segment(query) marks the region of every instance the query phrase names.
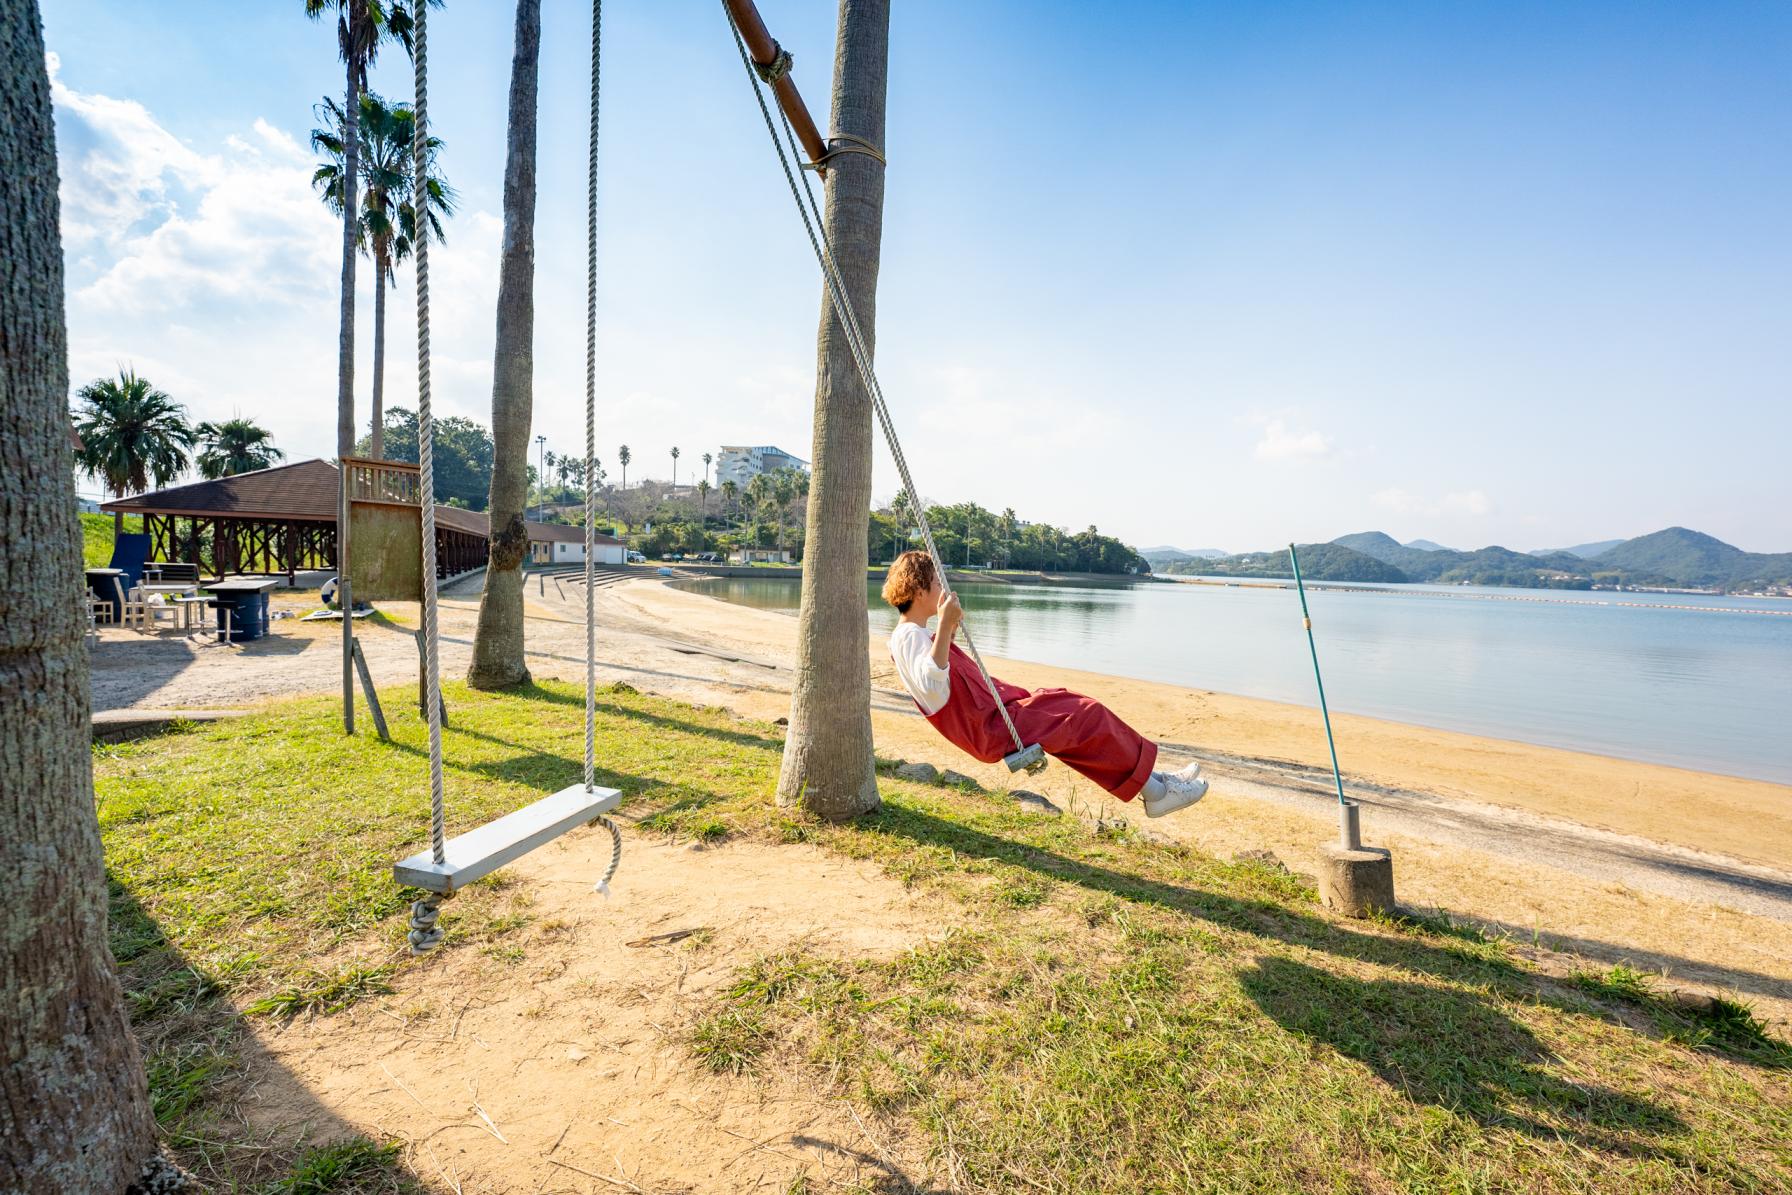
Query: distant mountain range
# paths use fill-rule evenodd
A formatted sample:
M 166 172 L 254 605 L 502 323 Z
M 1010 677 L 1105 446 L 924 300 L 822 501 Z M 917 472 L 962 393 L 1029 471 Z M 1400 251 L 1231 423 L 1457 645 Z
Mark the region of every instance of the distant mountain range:
M 1229 555 L 1224 550 L 1209 548 L 1183 549 L 1167 545 L 1145 548 L 1140 553 L 1155 569 L 1170 564 L 1187 562 L 1193 560 L 1222 559 Z
M 1627 541 L 1620 539 L 1613 539 L 1561 549 L 1534 550 L 1529 554 L 1543 556 L 1558 552 L 1565 552 L 1586 559 L 1595 557 Z
M 1633 587 L 1700 589 L 1750 593 L 1792 589 L 1792 553 L 1748 553 L 1700 532 L 1675 527 L 1632 539 L 1582 545 L 1570 549 L 1525 553 L 1494 545 L 1473 551 L 1450 550 L 1423 539 L 1402 544 L 1380 531 L 1344 535 L 1326 544 L 1299 545 L 1303 575 L 1313 580 L 1460 584 L 1575 589 Z M 1286 549 L 1211 559 L 1167 561 L 1163 566 L 1146 553 L 1154 568 L 1170 573 L 1279 577 L 1291 576 Z

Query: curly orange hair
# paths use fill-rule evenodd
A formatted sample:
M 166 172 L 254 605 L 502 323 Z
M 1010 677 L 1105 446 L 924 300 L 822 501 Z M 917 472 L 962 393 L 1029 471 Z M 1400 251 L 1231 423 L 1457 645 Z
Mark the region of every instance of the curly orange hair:
M 932 560 L 925 551 L 909 550 L 898 557 L 892 565 L 881 590 L 884 600 L 901 612 L 906 613 L 914 600 L 921 595 L 932 590 L 938 576 Z

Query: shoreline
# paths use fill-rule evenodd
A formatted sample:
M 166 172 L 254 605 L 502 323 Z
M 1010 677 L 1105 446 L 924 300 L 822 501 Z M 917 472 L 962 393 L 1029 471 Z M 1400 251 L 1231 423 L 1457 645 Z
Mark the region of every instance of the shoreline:
M 1618 766 L 1632 765 L 1666 769 L 1721 781 L 1734 781 L 1780 787 L 1792 803 L 1792 781 L 1774 776 L 1721 770 L 1712 761 L 1669 751 L 1658 752 L 1656 758 L 1616 753 L 1627 747 L 1646 751 L 1648 746 L 1621 742 L 1583 746 L 1571 741 L 1575 736 L 1565 734 L 1557 741 L 1547 741 L 1547 727 L 1530 726 L 1539 736 L 1531 739 L 1498 726 L 1477 727 L 1457 709 L 1459 725 L 1332 709 L 1334 722 L 1360 719 L 1372 724 L 1457 736 L 1480 743 L 1501 744 L 1580 756 Z M 1211 689 L 1121 672 L 1082 669 L 1072 665 L 1003 656 L 1002 666 L 1017 675 L 1026 669 L 1046 669 L 1049 675 L 1072 674 L 1102 683 L 1161 687 L 1170 691 L 1201 694 L 1215 699 L 1259 703 L 1272 710 L 1306 710 L 1317 723 L 1319 713 L 1316 701 L 1291 701 L 1222 689 Z M 1661 603 L 1638 603 L 1426 591 L 1390 595 L 1408 598 L 1534 602 L 1602 606 L 1635 606 L 1639 608 L 1706 612 L 1699 608 Z M 795 610 L 770 610 L 713 596 L 705 591 L 702 578 L 676 578 L 668 583 L 669 588 L 746 611 L 794 620 Z M 1268 581 L 1244 583 L 1186 580 L 1174 582 L 1223 588 L 1278 588 L 1292 591 L 1294 585 Z M 1312 583 L 1307 588 L 1388 595 L 1388 590 Z M 1711 612 L 1792 616 L 1792 611 L 1721 610 L 1713 608 Z M 881 650 L 874 641 L 872 653 L 874 664 L 881 659 Z M 1057 682 L 1025 682 L 1029 688 Z M 1341 759 L 1345 749 L 1343 736 L 1339 736 Z M 1757 766 L 1767 770 L 1766 764 L 1751 760 Z
M 1574 822 L 1585 826 L 1775 867 L 1792 858 L 1792 785 L 1352 714 L 1332 713 L 1346 784 L 1420 792 Z M 1024 687 L 1064 686 L 1098 697 L 1166 749 L 1206 752 L 1322 770 L 1329 785 L 1329 757 L 1317 707 L 991 656 L 991 670 Z M 689 588 L 651 583 L 624 585 L 617 595 L 650 616 L 717 642 L 737 643 L 770 655 L 783 655 L 794 640 L 795 621 L 786 613 L 733 604 Z M 871 635 L 872 684 L 900 697 L 900 688 L 877 635 Z

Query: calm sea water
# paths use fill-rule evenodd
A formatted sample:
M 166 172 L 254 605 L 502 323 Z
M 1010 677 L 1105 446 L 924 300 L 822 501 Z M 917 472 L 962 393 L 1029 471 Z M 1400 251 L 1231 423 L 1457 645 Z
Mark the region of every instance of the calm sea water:
M 1409 723 L 1792 784 L 1792 602 L 1674 595 L 1622 595 L 1447 587 L 1404 587 L 1308 591 L 1331 708 Z M 1152 583 L 1109 587 L 962 586 L 961 591 L 978 644 L 987 653 L 1034 662 L 1315 706 L 1313 677 L 1293 589 Z M 761 609 L 795 611 L 800 587 L 789 579 L 730 578 L 689 583 L 698 592 Z M 896 616 L 878 601 L 875 583 L 868 585 L 868 612 L 874 629 L 886 633 Z

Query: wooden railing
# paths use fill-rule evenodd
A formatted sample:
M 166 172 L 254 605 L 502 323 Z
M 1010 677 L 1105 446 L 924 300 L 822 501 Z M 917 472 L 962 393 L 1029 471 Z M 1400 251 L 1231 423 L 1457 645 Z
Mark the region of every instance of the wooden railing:
M 350 501 L 419 506 L 421 499 L 420 470 L 418 464 L 343 457 L 342 463 Z

